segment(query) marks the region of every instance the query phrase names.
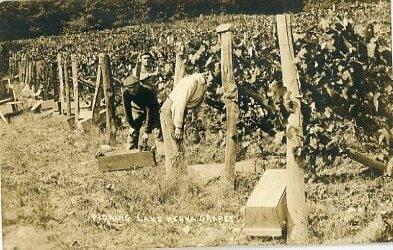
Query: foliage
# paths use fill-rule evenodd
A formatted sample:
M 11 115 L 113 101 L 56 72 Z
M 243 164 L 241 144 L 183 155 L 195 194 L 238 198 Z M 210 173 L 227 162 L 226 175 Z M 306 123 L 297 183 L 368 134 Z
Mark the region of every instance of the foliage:
M 235 16 L 206 16 L 186 21 L 178 21 L 162 24 L 148 24 L 98 32 L 92 32 L 20 42 L 22 49 L 19 54 L 25 53 L 30 59 L 56 62 L 57 52 L 76 53 L 79 58 L 79 70 L 81 77 L 94 81 L 97 67 L 97 56 L 99 52 L 106 52 L 110 55 L 113 76 L 117 82 L 127 76 L 135 66 L 139 52 L 150 51 L 154 56 L 159 72 L 156 85 L 162 103 L 172 88 L 177 42 L 184 43 L 188 60 L 186 73 L 201 72 L 220 61 L 220 49 L 218 37 L 213 29 L 221 23 L 230 22 L 235 23 L 234 52 L 234 71 L 239 90 L 239 103 L 241 111 L 238 127 L 243 144 L 257 143 L 264 140 L 266 134 L 276 135 L 276 142 L 282 141 L 288 115 L 292 111 L 287 98 L 286 90 L 282 85 L 280 58 L 277 37 L 274 32 L 275 20 L 273 16 L 260 15 L 256 16 L 237 15 Z M 321 156 L 330 161 L 341 152 L 339 148 L 356 141 L 349 141 L 346 133 L 351 130 L 359 142 L 380 142 L 387 150 L 392 144 L 390 132 L 392 128 L 392 81 L 390 77 L 391 63 L 389 15 L 388 8 L 383 4 L 362 4 L 354 11 L 350 5 L 344 5 L 334 12 L 327 9 L 316 9 L 308 13 L 303 12 L 295 15 L 293 27 L 295 47 L 296 61 L 302 86 L 302 106 L 304 118 L 305 145 L 302 153 L 313 158 Z M 220 79 L 217 79 L 207 92 L 207 104 L 201 117 L 206 131 L 225 135 L 225 111 L 222 99 L 223 94 Z M 201 124 L 197 118 L 189 116 L 187 124 L 190 129 Z M 370 16 L 376 16 L 380 18 L 378 22 L 372 23 Z M 117 84 L 117 103 L 120 103 L 120 91 Z M 389 152 L 384 150 L 382 160 L 386 158 Z M 216 144 L 223 146 L 224 140 Z
M 130 1 L 124 0 L 70 0 L 66 1 L 62 0 L 55 0 L 53 1 L 8 1 L 0 3 L 0 40 L 8 40 L 24 38 L 31 38 L 46 35 L 57 35 L 63 33 L 77 33 L 82 31 L 95 30 L 117 27 L 149 21 L 159 21 L 166 20 L 170 18 L 181 18 L 187 16 L 197 16 L 201 14 L 216 13 L 250 12 L 257 13 L 279 11 L 282 6 L 282 1 L 277 1 L 273 3 L 269 1 L 260 1 L 220 0 L 216 1 L 200 0 L 134 0 Z M 300 9 L 302 5 L 300 0 L 291 0 L 287 7 L 294 9 Z

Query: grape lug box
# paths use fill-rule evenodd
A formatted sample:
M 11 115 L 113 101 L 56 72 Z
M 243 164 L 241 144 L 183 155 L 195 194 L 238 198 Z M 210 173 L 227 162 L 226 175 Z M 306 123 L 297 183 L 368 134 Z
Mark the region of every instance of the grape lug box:
M 244 231 L 247 235 L 251 236 L 282 237 L 286 224 L 287 211 L 286 200 L 286 169 L 267 169 L 260 179 L 250 196 L 245 207 L 244 213 L 245 225 Z
M 156 166 L 156 162 L 154 153 L 150 151 L 141 151 L 137 150 L 124 151 L 120 152 L 112 152 L 108 153 L 103 156 L 97 158 L 98 165 L 99 169 L 103 172 L 117 171 L 124 170 L 134 170 L 145 167 L 152 167 Z

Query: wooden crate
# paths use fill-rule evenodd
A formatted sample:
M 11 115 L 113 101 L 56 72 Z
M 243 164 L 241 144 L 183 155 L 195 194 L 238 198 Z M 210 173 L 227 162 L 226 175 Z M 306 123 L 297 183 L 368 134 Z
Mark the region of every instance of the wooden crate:
M 128 151 L 113 153 L 109 153 L 104 156 L 97 158 L 99 169 L 104 172 L 113 171 L 126 170 L 139 169 L 137 168 L 157 166 L 153 152 L 147 151 L 131 150 L 133 151 Z
M 286 201 L 286 170 L 278 169 L 274 170 L 270 169 L 264 173 L 251 194 L 246 204 L 244 217 L 245 223 L 244 231 L 247 235 L 254 236 L 259 236 L 278 237 L 282 236 L 284 230 L 286 225 L 287 210 Z

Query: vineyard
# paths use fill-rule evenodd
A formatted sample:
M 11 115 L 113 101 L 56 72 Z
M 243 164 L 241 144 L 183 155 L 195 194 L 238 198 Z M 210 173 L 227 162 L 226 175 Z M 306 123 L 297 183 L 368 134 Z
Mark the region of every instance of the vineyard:
M 361 170 L 359 166 L 347 158 L 349 147 L 372 156 L 377 160 L 387 164 L 392 157 L 393 141 L 393 90 L 390 15 L 388 2 L 376 4 L 338 5 L 335 10 L 315 8 L 294 15 L 293 23 L 295 58 L 301 89 L 302 112 L 304 120 L 304 144 L 297 154 L 306 158 L 307 199 L 312 210 L 308 219 L 313 228 L 312 243 L 355 241 L 352 237 L 377 215 L 374 209 L 383 210 L 385 214 L 392 211 L 391 178 Z M 159 74 L 147 82 L 159 91 L 159 101 L 163 103 L 173 86 L 176 56 L 180 50 L 186 63 L 186 74 L 219 67 L 220 47 L 215 27 L 223 23 L 234 23 L 234 74 L 239 93 L 240 118 L 237 127 L 241 144 L 236 160 L 242 160 L 254 157 L 260 158 L 264 167 L 271 165 L 283 166 L 286 122 L 294 107 L 287 90 L 283 85 L 275 16 L 259 15 L 209 15 L 168 23 L 154 23 L 108 30 L 9 42 L 4 45 L 13 52 L 12 57 L 44 62 L 48 65 L 56 64 L 58 53 L 77 54 L 79 77 L 87 82 L 96 82 L 98 54 L 103 52 L 109 54 L 115 87 L 117 111 L 122 117 L 120 83 L 135 67 L 141 52 L 150 51 Z M 85 214 L 89 214 L 89 204 L 95 208 L 102 204 L 117 211 L 132 209 L 154 213 L 154 207 L 162 204 L 162 212 L 176 209 L 176 198 L 191 200 L 190 208 L 182 204 L 180 212 L 187 213 L 192 210 L 238 212 L 259 176 L 238 176 L 237 189 L 226 201 L 214 191 L 203 191 L 197 186 L 189 186 L 190 194 L 185 194 L 169 185 L 165 190 L 159 180 L 159 170 L 137 172 L 129 176 L 123 173 L 105 176 L 103 181 L 91 180 L 83 185 L 83 178 L 95 178 L 97 173 L 78 170 L 77 176 L 74 187 L 59 196 L 74 195 L 79 202 L 87 201 L 78 208 Z M 197 113 L 187 115 L 186 132 L 187 158 L 190 164 L 195 164 L 224 161 L 226 116 L 220 77 L 216 79 L 206 94 L 206 102 Z M 169 246 L 186 245 L 190 229 L 160 226 L 148 243 L 143 241 L 140 230 L 149 230 L 151 225 L 144 224 L 125 228 L 95 222 L 84 229 L 91 227 L 106 239 L 116 241 L 114 232 L 121 230 L 123 238 L 118 245 Z M 23 156 L 21 161 L 29 164 L 27 152 L 22 152 L 22 148 L 39 154 L 45 154 L 44 150 L 37 153 L 28 140 L 50 147 L 39 139 L 46 138 L 39 125 L 32 125 L 31 129 L 38 134 L 38 138 L 28 136 L 15 142 L 12 134 L 2 131 L 2 148 L 5 148 L 3 178 L 8 189 L 13 182 L 9 176 L 4 177 L 4 173 L 19 174 L 10 170 L 11 166 L 19 164 L 11 156 L 17 152 Z M 68 156 L 56 155 L 57 162 L 68 159 L 80 166 L 91 164 L 92 156 L 88 155 L 98 147 L 102 135 L 82 134 L 83 141 L 71 132 L 58 142 L 50 141 L 67 151 Z M 213 236 L 206 240 L 206 245 L 259 243 L 280 244 L 281 240 L 251 239 L 238 235 L 241 225 L 238 221 L 234 229 L 208 226 Z M 81 214 L 77 215 L 77 206 L 74 201 L 72 208 L 74 218 L 63 225 L 69 238 L 52 240 L 59 246 L 105 246 L 90 236 L 85 236 L 85 243 L 73 242 L 75 235 L 70 230 L 72 224 L 87 226 L 78 220 L 86 220 Z M 15 130 L 24 133 L 23 124 L 38 122 L 58 136 L 65 125 L 62 119 L 38 120 L 28 115 L 15 120 Z M 59 176 L 52 176 L 43 183 L 61 182 L 57 186 L 67 186 L 65 174 L 67 168 L 63 166 L 57 171 Z M 37 190 L 34 195 L 43 200 L 37 207 L 45 213 L 54 197 L 45 197 L 46 192 Z M 332 196 L 349 197 L 346 201 L 338 201 L 338 209 L 344 210 L 337 214 L 319 204 L 318 199 L 325 199 L 328 208 L 337 206 Z M 35 223 L 47 220 L 53 224 L 42 227 L 52 228 L 60 221 L 44 214 L 30 220 Z M 92 89 L 82 85 L 80 93 L 84 102 L 91 103 L 93 96 Z M 196 243 L 206 229 L 201 226 L 191 233 L 192 242 Z M 169 242 L 155 243 L 162 233 L 160 229 L 172 235 Z M 12 219 L 6 217 L 5 226 L 17 224 L 18 218 Z M 140 193 L 138 185 L 149 186 L 149 194 Z M 16 204 L 6 198 L 2 207 L 10 208 Z M 390 229 L 390 233 L 376 241 L 390 241 L 393 235 Z M 86 190 L 95 190 L 93 201 L 89 200 Z M 117 139 L 120 147 L 125 134 L 123 130 Z M 97 196 L 110 197 L 107 193 L 115 195 L 109 200 L 100 200 Z M 136 240 L 125 239 L 127 233 L 135 234 Z M 104 191 L 93 185 L 98 183 L 106 186 Z M 337 232 L 329 232 L 329 226 L 337 226 Z M 49 89 L 49 96 L 55 97 L 55 89 Z M 85 153 L 71 157 L 73 151 Z M 29 218 L 23 215 L 21 221 L 29 222 Z M 130 209 L 129 204 L 131 200 L 137 203 Z M 30 173 L 32 180 L 42 182 Z M 49 66 L 44 70 L 53 71 L 54 67 Z M 167 196 L 172 192 L 177 194 L 172 198 Z M 341 226 L 339 220 L 348 220 Z M 43 169 L 38 162 L 33 165 Z M 138 180 L 129 186 L 124 184 Z M 19 188 L 28 193 L 25 186 Z

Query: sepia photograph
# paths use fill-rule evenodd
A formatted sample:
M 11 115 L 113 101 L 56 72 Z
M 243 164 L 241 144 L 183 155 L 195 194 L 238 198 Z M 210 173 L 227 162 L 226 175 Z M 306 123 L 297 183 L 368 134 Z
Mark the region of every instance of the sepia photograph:
M 0 0 L 0 164 L 2 249 L 124 248 L 288 247 L 353 246 L 393 247 L 393 138 L 392 3 L 388 0 L 28 0 L 21 1 Z

